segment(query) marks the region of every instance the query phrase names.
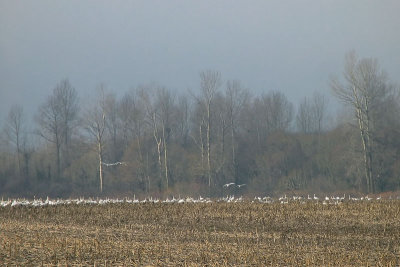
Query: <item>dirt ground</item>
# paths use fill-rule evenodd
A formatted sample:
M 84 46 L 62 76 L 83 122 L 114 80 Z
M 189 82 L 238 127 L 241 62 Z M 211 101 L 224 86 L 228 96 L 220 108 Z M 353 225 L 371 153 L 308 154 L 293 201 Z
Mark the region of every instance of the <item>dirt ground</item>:
M 89 205 L 66 205 L 39 207 L 0 207 L 0 266 L 8 266 L 157 266 L 369 266 L 398 266 L 400 262 L 400 201 L 395 200 L 364 202 L 344 202 L 337 205 L 323 205 L 319 203 L 309 203 L 269 204 L 245 202 L 241 203 L 157 203 Z

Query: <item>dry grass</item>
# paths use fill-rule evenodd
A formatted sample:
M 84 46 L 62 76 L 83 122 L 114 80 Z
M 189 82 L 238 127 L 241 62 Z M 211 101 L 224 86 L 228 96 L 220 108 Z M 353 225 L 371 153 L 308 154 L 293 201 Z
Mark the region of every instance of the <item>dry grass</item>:
M 89 205 L 68 205 L 37 207 L 0 207 L 0 265 L 38 266 L 73 266 L 77 265 L 106 266 L 248 266 L 368 266 L 398 266 L 400 262 L 400 201 L 395 201 L 373 202 L 346 202 L 339 205 L 323 205 L 315 203 L 264 204 L 258 203 L 205 203 L 165 204 L 161 203 Z

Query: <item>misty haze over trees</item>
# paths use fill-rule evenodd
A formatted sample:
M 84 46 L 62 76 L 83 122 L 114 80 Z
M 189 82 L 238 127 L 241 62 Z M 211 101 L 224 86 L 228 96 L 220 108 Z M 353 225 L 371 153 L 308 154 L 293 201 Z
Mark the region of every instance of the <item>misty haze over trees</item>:
M 260 95 L 255 95 L 237 80 L 224 81 L 221 72 L 210 70 L 202 71 L 199 76 L 199 87 L 184 94 L 177 94 L 167 88 L 153 84 L 139 86 L 119 97 L 102 83 L 94 91 L 88 105 L 84 105 L 73 85 L 66 79 L 56 84 L 51 95 L 44 99 L 34 115 L 26 114 L 22 106 L 16 105 L 11 108 L 2 129 L 0 143 L 0 195 L 36 196 L 125 195 L 182 195 L 271 194 L 275 192 L 350 192 L 375 193 L 400 189 L 400 143 L 399 134 L 400 128 L 398 88 L 391 84 L 375 59 L 366 58 L 360 59 L 352 52 L 346 56 L 343 74 L 330 80 L 333 95 L 343 102 L 344 110 L 334 124 L 328 108 L 327 96 L 317 93 L 306 97 L 296 108 L 281 91 L 267 91 Z M 241 187 L 222 187 L 226 183 L 245 184 Z

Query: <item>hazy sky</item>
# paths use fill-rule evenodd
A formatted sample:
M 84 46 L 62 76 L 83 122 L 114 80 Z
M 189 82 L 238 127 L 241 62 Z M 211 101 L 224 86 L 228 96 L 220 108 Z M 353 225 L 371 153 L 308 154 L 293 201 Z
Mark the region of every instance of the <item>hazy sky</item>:
M 103 83 L 111 90 L 122 93 L 137 85 L 153 82 L 182 92 L 189 88 L 196 90 L 199 86 L 199 72 L 208 69 L 220 71 L 224 80 L 237 79 L 255 93 L 272 90 L 281 90 L 295 104 L 315 91 L 330 94 L 328 85 L 329 75 L 342 73 L 345 53 L 352 49 L 356 50 L 360 57 L 376 57 L 393 82 L 400 83 L 400 0 L 284 0 L 240 1 L 228 0 L 174 1 L 170 0 L 150 1 L 98 1 L 45 0 L 25 1 L 0 0 L 0 122 L 4 119 L 11 105 L 15 103 L 23 105 L 28 114 L 33 114 L 61 79 L 68 78 L 83 98 L 90 95 L 98 84 Z

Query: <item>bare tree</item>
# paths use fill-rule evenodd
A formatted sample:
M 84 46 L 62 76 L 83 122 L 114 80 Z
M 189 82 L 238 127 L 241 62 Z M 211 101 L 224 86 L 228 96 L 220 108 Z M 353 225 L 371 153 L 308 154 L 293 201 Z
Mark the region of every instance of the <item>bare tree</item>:
M 74 129 L 77 125 L 78 120 L 79 104 L 78 96 L 76 90 L 72 86 L 67 79 L 61 81 L 56 87 L 53 93 L 55 98 L 60 102 L 60 109 L 62 122 L 61 127 L 62 125 L 63 146 L 64 158 L 65 162 L 69 160 L 69 156 L 71 143 L 72 134 Z
M 13 105 L 10 110 L 7 117 L 5 127 L 5 131 L 8 141 L 15 147 L 17 160 L 18 172 L 20 176 L 22 172 L 22 158 L 21 160 L 24 134 L 24 117 L 23 110 L 22 106 L 18 105 Z
M 191 115 L 191 119 L 192 129 L 190 136 L 200 151 L 200 159 L 201 157 L 200 163 L 201 169 L 202 175 L 206 169 L 205 167 L 206 147 L 205 141 L 206 137 L 205 136 L 206 123 L 205 116 L 206 118 L 204 107 L 198 99 L 197 97 L 196 100 L 196 104 Z
M 121 126 L 121 130 L 123 134 L 123 138 L 124 142 L 126 148 L 131 141 L 135 143 L 137 147 L 136 154 L 137 152 L 139 174 L 142 181 L 142 184 L 146 187 L 148 192 L 150 191 L 150 179 L 149 172 L 144 155 L 142 141 L 145 132 L 146 106 L 140 95 L 146 91 L 143 87 L 142 90 L 134 90 L 124 95 L 120 101 L 119 106 L 119 118 Z
M 320 134 L 322 131 L 324 126 L 323 124 L 326 114 L 326 104 L 327 102 L 325 98 L 322 94 L 315 92 L 312 98 L 305 97 L 299 106 L 296 118 L 297 129 L 301 132 L 307 134 L 316 133 Z
M 298 130 L 303 133 L 306 134 L 312 133 L 314 129 L 313 126 L 313 120 L 312 107 L 307 97 L 305 97 L 301 103 L 300 103 L 296 117 L 296 122 Z
M 189 128 L 190 116 L 191 110 L 189 101 L 187 97 L 185 96 L 181 96 L 178 100 L 178 104 L 176 116 L 177 118 L 177 135 L 179 140 L 182 145 L 186 145 L 188 140 L 189 132 Z
M 237 122 L 239 115 L 249 98 L 248 92 L 242 88 L 240 81 L 228 81 L 226 90 L 227 106 L 230 126 L 231 134 L 231 148 L 232 156 L 231 154 L 232 162 L 231 162 L 234 172 L 234 177 L 237 184 L 237 173 L 236 168 L 237 170 L 236 157 L 236 132 Z
M 144 129 L 144 124 L 146 113 L 145 101 L 143 101 L 142 97 L 147 97 L 145 91 L 147 90 L 144 89 L 136 91 L 133 91 L 122 98 L 119 105 L 119 114 L 120 122 L 123 134 L 123 138 L 126 144 L 128 143 L 129 136 L 136 139 L 139 150 L 139 156 L 142 160 L 143 157 L 141 149 L 142 146 L 141 141 Z
M 54 89 L 52 95 L 49 96 L 44 104 L 39 108 L 39 112 L 36 118 L 36 120 L 39 125 L 38 133 L 46 140 L 54 144 L 56 148 L 56 163 L 57 177 L 60 177 L 62 166 L 62 148 L 64 148 L 64 161 L 67 162 L 68 158 L 68 152 L 73 128 L 76 126 L 78 109 L 78 100 L 76 91 L 67 80 L 62 80 Z
M 56 175 L 58 179 L 60 177 L 61 169 L 61 155 L 62 133 L 63 133 L 62 126 L 61 106 L 55 94 L 49 96 L 44 104 L 40 106 L 38 115 L 36 116 L 36 120 L 39 126 L 37 131 L 39 135 L 49 142 L 54 144 L 55 148 L 56 156 Z
M 266 135 L 265 116 L 265 109 L 262 101 L 259 96 L 255 98 L 250 99 L 248 104 L 244 106 L 244 110 L 242 115 L 242 119 L 246 133 L 249 137 L 249 142 L 254 142 L 255 152 L 260 153 L 262 149 L 263 141 Z
M 207 161 L 207 168 L 208 184 L 211 188 L 212 179 L 211 175 L 212 170 L 211 161 L 211 132 L 212 124 L 211 117 L 212 113 L 211 109 L 213 100 L 216 93 L 221 85 L 221 76 L 219 72 L 215 71 L 207 70 L 209 71 L 204 71 L 200 73 L 200 79 L 201 81 L 200 86 L 201 92 L 201 96 L 197 98 L 199 102 L 203 105 L 206 113 L 205 119 L 206 123 L 206 139 Z
M 289 128 L 293 118 L 293 105 L 288 100 L 284 94 L 278 91 L 274 91 L 262 97 L 263 102 L 265 110 L 266 126 L 268 134 L 269 133 L 277 131 L 287 131 Z
M 169 149 L 168 151 L 169 145 L 168 145 L 172 131 L 172 126 L 175 107 L 175 98 L 168 90 L 164 88 L 157 89 L 157 102 L 160 108 L 159 118 L 161 125 L 162 137 L 164 160 L 164 178 L 166 182 L 166 188 L 168 191 L 169 185 L 169 158 L 168 160 Z
M 100 188 L 100 192 L 103 192 L 103 158 L 104 148 L 105 142 L 104 137 L 106 126 L 106 114 L 105 99 L 104 86 L 101 84 L 98 90 L 97 100 L 91 108 L 86 111 L 86 114 L 84 119 L 85 123 L 85 129 L 95 138 L 96 142 L 96 148 L 98 157 L 99 175 Z
M 320 134 L 323 130 L 324 126 L 323 123 L 325 119 L 326 115 L 327 103 L 327 101 L 324 95 L 320 93 L 316 92 L 313 95 L 313 117 L 315 121 L 315 130 Z
M 223 94 L 217 93 L 214 97 L 212 108 L 213 112 L 212 116 L 213 126 L 212 137 L 214 148 L 211 152 L 212 152 L 213 171 L 216 175 L 215 182 L 221 182 L 221 179 L 225 179 L 225 170 L 227 166 L 227 160 L 226 162 L 227 154 L 227 150 L 226 150 L 228 138 L 227 137 L 229 129 L 230 124 L 228 107 L 227 100 Z
M 105 113 L 107 114 L 106 119 L 106 128 L 109 136 L 111 140 L 112 145 L 109 150 L 112 160 L 116 161 L 120 159 L 122 152 L 120 151 L 119 142 L 120 121 L 118 117 L 119 116 L 118 105 L 117 99 L 115 93 L 108 93 L 105 97 Z
M 379 67 L 376 59 L 367 58 L 359 60 L 354 52 L 350 52 L 346 56 L 344 76 L 344 83 L 335 78 L 331 80 L 331 87 L 336 97 L 354 109 L 356 119 L 361 138 L 364 162 L 364 166 L 365 178 L 367 186 L 367 192 L 372 194 L 375 190 L 375 181 L 373 171 L 373 147 L 374 129 L 376 122 L 374 114 L 378 109 L 381 100 L 385 98 L 389 92 L 386 75 Z
M 119 124 L 121 125 L 122 137 L 125 150 L 126 149 L 133 134 L 132 135 L 133 129 L 133 116 L 135 112 L 135 96 L 131 93 L 126 93 L 120 100 L 118 104 L 118 114 Z
M 169 149 L 168 143 L 171 135 L 172 125 L 172 115 L 175 108 L 174 105 L 175 100 L 172 94 L 166 89 L 162 87 L 158 88 L 145 88 L 140 92 L 141 100 L 145 103 L 147 119 L 149 125 L 152 130 L 153 136 L 157 149 L 159 175 L 160 181 L 163 177 L 167 191 L 169 187 L 169 161 L 168 157 Z

